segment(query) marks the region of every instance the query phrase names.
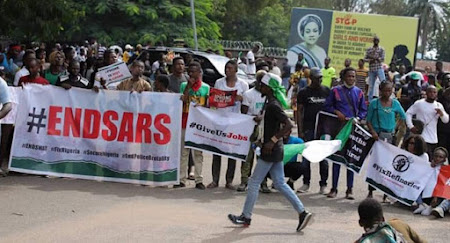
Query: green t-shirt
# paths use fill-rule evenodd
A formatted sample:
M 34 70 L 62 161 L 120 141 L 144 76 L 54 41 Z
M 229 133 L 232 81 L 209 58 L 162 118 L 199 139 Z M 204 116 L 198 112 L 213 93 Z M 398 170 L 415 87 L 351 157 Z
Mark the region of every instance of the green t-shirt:
M 52 73 L 50 69 L 48 69 L 44 71 L 44 78 L 49 81 L 50 84 L 52 85 L 56 85 L 56 83 L 58 79 L 58 77 L 62 75 L 66 75 L 67 73 L 66 71 L 60 72 L 62 73 L 54 74 Z
M 203 82 L 202 81 L 201 87 L 196 91 L 195 91 L 191 89 L 188 91 L 189 96 L 189 100 L 190 102 L 183 104 L 182 124 L 182 128 L 186 128 L 187 119 L 189 111 L 189 107 L 190 103 L 191 102 L 195 102 L 201 106 L 205 106 L 209 95 L 210 87 L 209 85 Z M 187 82 L 183 82 L 180 86 L 180 93 L 184 93 L 184 91 L 187 85 Z
M 332 80 L 334 78 L 336 78 L 336 72 L 334 68 L 333 67 L 329 67 L 328 69 L 323 68 L 321 69 L 322 75 L 322 85 L 326 86 L 327 87 L 331 88 Z

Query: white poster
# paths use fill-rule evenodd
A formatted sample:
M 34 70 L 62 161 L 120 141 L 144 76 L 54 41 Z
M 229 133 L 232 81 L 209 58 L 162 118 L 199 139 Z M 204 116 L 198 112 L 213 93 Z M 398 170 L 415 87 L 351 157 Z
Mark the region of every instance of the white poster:
M 218 110 L 209 109 L 204 107 L 196 107 L 191 104 L 189 109 L 189 113 L 186 130 L 185 143 L 186 147 L 205 151 L 239 160 L 245 160 L 250 148 L 250 137 L 253 131 L 255 124 L 253 120 L 253 116 L 245 115 L 237 113 L 229 112 L 220 109 Z
M 429 163 L 425 160 L 406 151 L 385 142 L 377 141 L 373 145 L 367 168 L 366 178 L 366 182 L 390 196 L 407 205 L 411 205 L 419 196 L 422 191 L 423 191 L 431 176 L 434 172 Z
M 74 88 L 67 90 L 55 86 L 27 85 L 24 90 L 17 117 L 10 163 L 10 170 L 26 173 L 132 183 L 154 185 L 168 185 L 178 183 L 178 170 L 180 158 L 181 134 L 181 102 L 178 94 L 145 92 L 141 94 L 134 92 L 100 90 L 98 94 L 91 90 Z
M 126 79 L 130 78 L 132 76 L 127 65 L 123 62 L 118 62 L 98 69 L 96 76 L 97 81 L 100 81 L 100 77 L 104 79 L 109 90 L 110 89 L 115 89 L 116 86 Z

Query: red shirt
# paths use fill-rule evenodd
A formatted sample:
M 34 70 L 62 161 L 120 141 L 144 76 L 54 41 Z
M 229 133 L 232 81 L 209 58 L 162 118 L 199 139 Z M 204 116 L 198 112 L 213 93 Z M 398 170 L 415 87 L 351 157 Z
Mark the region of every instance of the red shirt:
M 32 79 L 30 75 L 28 75 L 20 78 L 19 83 L 18 85 L 21 86 L 25 83 L 34 83 L 38 84 L 47 85 L 49 84 L 49 81 L 48 81 L 44 78 L 40 76 L 33 79 Z

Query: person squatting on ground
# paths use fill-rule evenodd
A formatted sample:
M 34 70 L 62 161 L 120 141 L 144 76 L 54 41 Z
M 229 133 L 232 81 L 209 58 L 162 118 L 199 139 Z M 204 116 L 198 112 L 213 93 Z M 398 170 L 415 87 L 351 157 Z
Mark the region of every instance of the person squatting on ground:
M 285 95 L 285 90 L 281 82 L 281 78 L 275 75 L 268 73 L 263 78 L 261 82 L 261 93 L 267 97 L 267 102 L 265 106 L 264 119 L 264 139 L 262 149 L 261 157 L 259 158 L 249 182 L 248 192 L 241 216 L 230 214 L 227 217 L 235 224 L 249 226 L 251 222 L 252 211 L 258 197 L 258 192 L 260 184 L 269 172 L 276 188 L 286 197 L 293 206 L 299 215 L 299 223 L 296 231 L 300 231 L 306 227 L 312 216 L 312 214 L 305 209 L 302 203 L 295 193 L 284 181 L 283 156 L 283 142 L 281 138 L 291 130 L 293 126 L 281 107 L 289 107 Z M 280 128 L 281 124 L 284 127 Z
M 387 222 L 385 220 L 382 207 L 380 203 L 374 199 L 368 198 L 361 202 L 358 207 L 359 221 L 359 225 L 364 228 L 365 233 L 354 243 L 370 243 L 393 242 L 406 243 L 408 242 L 419 243 L 427 242 L 419 236 L 408 224 L 399 219 L 392 219 Z
M 438 208 L 438 205 L 445 199 L 436 197 L 426 198 L 422 199 L 422 193 L 416 201 L 419 207 L 412 212 L 415 214 L 420 214 L 428 217 L 431 213 L 437 217 L 444 218 L 444 212 L 443 207 Z M 440 170 L 441 166 L 448 166 L 448 151 L 442 147 L 438 147 L 434 150 L 430 164 L 431 167 L 438 171 Z M 426 201 L 427 203 L 423 202 Z

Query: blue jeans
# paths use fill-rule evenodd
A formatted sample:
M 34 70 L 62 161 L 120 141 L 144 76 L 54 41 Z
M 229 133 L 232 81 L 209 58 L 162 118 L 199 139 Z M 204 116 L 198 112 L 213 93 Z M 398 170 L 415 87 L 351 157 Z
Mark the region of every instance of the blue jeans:
M 267 162 L 259 158 L 256 165 L 248 184 L 248 192 L 244 206 L 243 215 L 247 218 L 251 218 L 253 209 L 255 204 L 258 197 L 260 185 L 266 176 L 269 171 L 271 176 L 273 181 L 275 188 L 283 194 L 293 206 L 295 210 L 299 213 L 301 213 L 305 211 L 303 204 L 293 190 L 285 183 L 284 178 L 284 170 L 282 162 Z
M 441 207 L 444 211 L 445 212 L 449 210 L 450 208 L 450 200 L 443 200 L 439 205 L 438 207 Z
M 369 71 L 368 76 L 369 74 L 369 85 L 368 98 L 370 102 L 373 99 L 374 87 L 377 76 L 380 81 L 380 82 L 385 81 L 385 74 L 383 69 L 379 69 L 376 71 Z
M 338 183 L 340 171 L 341 164 L 333 163 L 333 168 L 332 179 L 333 181 L 332 190 L 337 190 Z M 347 169 L 347 189 L 351 189 L 353 188 L 353 184 L 354 174 L 351 170 Z

